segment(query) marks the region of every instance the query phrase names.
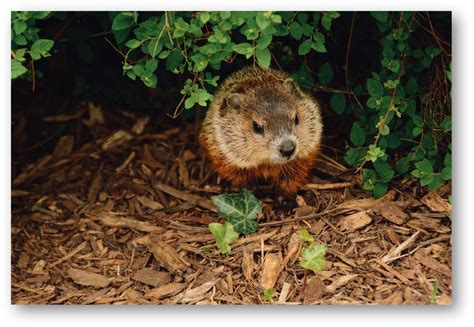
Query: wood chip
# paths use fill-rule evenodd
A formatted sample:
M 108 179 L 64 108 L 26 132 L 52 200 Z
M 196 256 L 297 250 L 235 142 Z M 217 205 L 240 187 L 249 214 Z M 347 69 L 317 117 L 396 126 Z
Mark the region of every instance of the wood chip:
M 134 274 L 132 278 L 135 280 L 145 284 L 150 285 L 154 287 L 158 287 L 167 284 L 171 281 L 171 275 L 167 272 L 156 271 L 155 269 L 149 268 L 145 268 L 138 271 Z
M 104 150 L 108 150 L 112 148 L 116 147 L 134 138 L 133 137 L 130 133 L 129 133 L 123 130 L 119 130 L 105 140 L 102 144 L 101 148 Z
M 170 186 L 165 184 L 155 183 L 154 187 L 174 197 L 184 201 L 196 203 L 199 206 L 214 212 L 218 212 L 212 201 L 206 198 L 200 196 L 185 192 L 181 191 Z
M 90 286 L 98 288 L 103 288 L 109 285 L 110 281 L 108 278 L 103 275 L 78 269 L 73 268 L 69 268 L 68 272 L 68 276 L 74 280 L 78 284 L 85 286 Z
M 451 273 L 451 269 L 449 269 L 446 265 L 441 263 L 435 259 L 427 255 L 422 251 L 419 250 L 414 254 L 414 258 L 427 267 L 449 277 Z
M 153 252 L 154 257 L 159 264 L 170 272 L 172 273 L 179 269 L 183 269 L 189 265 L 175 250 L 175 249 L 166 243 L 158 237 L 154 236 L 148 240 L 146 245 L 152 254 Z
M 82 120 L 84 124 L 90 128 L 91 127 L 95 125 L 103 125 L 105 122 L 101 107 L 96 105 L 89 101 L 88 105 L 89 115 L 89 119 L 84 119 Z
M 137 196 L 136 199 L 144 206 L 151 209 L 156 210 L 160 210 L 164 208 L 164 206 L 160 203 L 153 200 L 145 196 Z
M 153 289 L 146 292 L 144 295 L 147 298 L 152 298 L 156 300 L 162 299 L 168 297 L 175 295 L 180 292 L 184 289 L 185 285 L 184 283 L 169 283 L 171 284 L 166 284 Z
M 279 275 L 283 268 L 283 261 L 282 256 L 280 252 L 276 253 L 267 253 L 264 260 L 263 267 L 262 271 L 259 277 L 259 282 L 260 286 L 264 289 L 273 288 L 277 280 Z
M 326 287 L 323 281 L 317 276 L 315 276 L 308 281 L 304 290 L 304 296 L 303 303 L 306 304 L 310 304 L 321 299 L 326 291 Z
M 135 219 L 118 216 L 115 212 L 102 212 L 100 213 L 88 214 L 88 216 L 95 220 L 98 220 L 105 225 L 115 227 L 128 228 L 133 229 L 144 232 L 157 233 L 162 233 L 164 229 L 159 227 L 151 224 L 147 222 L 140 221 Z
M 372 222 L 372 218 L 368 215 L 367 211 L 362 211 L 341 218 L 339 225 L 340 228 L 345 231 L 352 231 L 357 230 L 364 227 Z
M 134 134 L 139 135 L 141 135 L 143 132 L 146 126 L 149 122 L 150 121 L 150 117 L 148 116 L 146 116 L 139 119 L 138 120 L 132 127 L 131 130 Z
M 444 199 L 436 192 L 431 192 L 424 196 L 421 200 L 421 202 L 427 206 L 430 210 L 434 212 L 445 213 L 449 213 L 452 211 L 452 207 L 448 200 Z
M 177 301 L 183 303 L 195 302 L 203 299 L 201 298 L 219 281 L 217 280 L 213 280 L 215 281 L 210 281 L 203 284 L 197 287 L 190 289 L 189 289 L 178 295 L 172 300 Z
M 255 267 L 255 263 L 253 257 L 253 251 L 249 250 L 245 250 L 243 251 L 242 262 L 242 270 L 245 278 L 248 282 L 252 282 L 253 280 L 253 274 Z
M 399 245 L 392 248 L 389 251 L 381 260 L 386 263 L 389 263 L 399 258 L 400 255 L 402 251 L 403 251 L 411 245 L 419 234 L 419 230 Z
M 291 287 L 291 284 L 284 282 L 278 299 L 278 304 L 282 304 L 286 303 Z
M 72 152 L 74 145 L 74 136 L 70 135 L 64 135 L 66 136 L 62 136 L 56 144 L 52 157 L 52 161 L 55 161 L 68 155 Z
M 395 224 L 400 225 L 404 223 L 408 216 L 395 202 L 389 201 L 391 202 L 384 202 L 377 205 L 371 208 L 374 213 Z
M 345 285 L 357 277 L 357 274 L 350 274 L 341 277 L 331 283 L 326 289 L 328 293 L 335 293 L 337 289 Z

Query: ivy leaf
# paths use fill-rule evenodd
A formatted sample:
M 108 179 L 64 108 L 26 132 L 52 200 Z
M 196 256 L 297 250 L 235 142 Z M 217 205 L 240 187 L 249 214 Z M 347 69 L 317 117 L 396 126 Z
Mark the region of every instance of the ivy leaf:
M 263 68 L 268 69 L 270 65 L 271 60 L 271 56 L 270 52 L 268 48 L 261 49 L 257 48 L 255 51 L 257 61 Z
M 216 241 L 216 244 L 220 250 L 224 254 L 231 254 L 231 249 L 230 244 L 238 239 L 239 234 L 235 232 L 233 227 L 231 223 L 226 222 L 225 224 L 215 223 L 210 223 L 208 227 L 210 231 L 214 236 Z
M 326 245 L 318 243 L 313 243 L 307 247 L 302 250 L 302 257 L 300 261 L 300 267 L 311 270 L 315 273 L 324 269 L 325 263 Z
M 329 85 L 332 80 L 333 76 L 334 75 L 333 70 L 330 64 L 326 62 L 326 63 L 321 66 L 318 73 L 320 82 L 325 86 Z
M 346 98 L 344 94 L 338 93 L 339 94 L 335 94 L 331 97 L 330 104 L 332 109 L 339 115 L 340 115 L 344 112 L 346 105 Z
M 246 189 L 244 189 L 238 194 L 224 194 L 213 197 L 213 201 L 220 215 L 233 225 L 236 231 L 243 234 L 248 234 L 257 230 L 257 224 L 256 220 L 257 216 L 262 210 L 262 202 L 254 196 L 251 192 Z

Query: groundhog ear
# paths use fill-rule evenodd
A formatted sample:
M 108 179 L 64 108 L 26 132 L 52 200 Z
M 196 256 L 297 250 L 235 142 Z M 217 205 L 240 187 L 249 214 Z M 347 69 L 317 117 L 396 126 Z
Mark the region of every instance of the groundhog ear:
M 288 78 L 283 81 L 284 85 L 288 91 L 288 92 L 292 94 L 295 93 L 297 87 L 295 82 L 292 78 Z
M 225 101 L 227 106 L 229 106 L 238 109 L 240 108 L 242 104 L 244 99 L 244 95 L 239 93 L 232 93 L 227 97 Z

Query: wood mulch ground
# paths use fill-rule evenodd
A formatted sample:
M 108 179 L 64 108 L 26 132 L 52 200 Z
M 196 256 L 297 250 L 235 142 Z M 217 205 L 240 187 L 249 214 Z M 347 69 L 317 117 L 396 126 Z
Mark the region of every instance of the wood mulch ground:
M 357 184 L 358 176 L 344 165 L 337 150 L 326 147 L 313 172 L 311 183 L 288 205 L 273 195 L 264 197 L 264 208 L 257 232 L 240 238 L 232 244 L 232 253 L 227 256 L 220 253 L 207 227 L 209 223 L 222 221 L 216 213 L 210 197 L 219 193 L 239 191 L 218 180 L 201 154 L 195 140 L 198 124 L 184 123 L 177 127 L 158 130 L 149 119 L 126 112 L 105 115 L 100 108 L 87 104 L 75 114 L 43 117 L 43 123 L 53 126 L 69 126 L 61 136 L 47 141 L 56 144 L 35 161 L 13 154 L 14 170 L 12 184 L 12 205 L 11 302 L 17 304 L 286 304 L 451 304 L 451 207 L 447 199 L 452 186 L 446 185 L 436 192 L 426 193 L 412 180 L 399 181 L 383 199 L 374 199 Z M 328 246 L 325 270 L 316 274 L 299 267 L 300 229 L 307 229 L 316 240 Z M 13 131 L 13 149 L 26 132 L 18 124 Z M 276 290 L 270 302 L 265 300 L 263 291 L 272 287 Z M 48 142 L 37 139 L 38 149 Z M 113 117 L 119 124 L 109 123 Z M 89 137 L 82 137 L 86 130 Z

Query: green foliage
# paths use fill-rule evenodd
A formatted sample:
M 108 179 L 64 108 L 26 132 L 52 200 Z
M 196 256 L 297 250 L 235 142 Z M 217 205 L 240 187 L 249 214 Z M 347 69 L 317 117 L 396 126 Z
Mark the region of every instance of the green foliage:
M 269 302 L 270 302 L 275 294 L 276 291 L 275 288 L 269 288 L 264 290 L 264 301 Z
M 39 20 L 44 20 L 50 18 L 53 14 L 50 12 L 14 12 L 11 13 L 11 70 L 11 78 L 14 79 L 26 75 L 29 71 L 27 64 L 45 57 L 49 57 L 51 55 L 50 51 L 54 45 L 54 41 L 49 39 L 40 39 L 39 35 L 40 29 L 36 27 L 36 22 Z
M 300 261 L 300 267 L 311 270 L 315 273 L 324 269 L 325 265 L 325 259 L 326 249 L 327 249 L 326 245 L 320 243 L 316 243 L 313 237 L 306 229 L 301 229 L 299 235 L 301 243 L 306 242 L 310 243 L 309 246 L 302 249 Z
M 430 304 L 435 304 L 436 302 L 436 297 L 438 296 L 439 288 L 439 283 L 437 278 L 435 276 L 435 280 L 433 284 L 432 292 L 430 298 Z
M 300 238 L 301 241 L 305 242 L 314 242 L 314 239 L 309 233 L 306 229 L 302 229 L 299 234 Z
M 235 231 L 244 234 L 248 234 L 256 231 L 258 227 L 256 219 L 261 212 L 262 208 L 262 204 L 249 190 L 244 189 L 238 194 L 223 194 L 212 198 L 219 214 L 226 219 L 226 221 L 233 225 Z
M 216 244 L 220 250 L 224 254 L 231 254 L 231 249 L 230 244 L 238 239 L 239 234 L 235 232 L 233 227 L 231 223 L 226 222 L 225 224 L 215 223 L 210 223 L 208 227 L 211 232 L 214 236 L 216 241 Z
M 199 106 L 206 107 L 213 99 L 213 94 L 222 76 L 245 65 L 280 68 L 288 71 L 303 88 L 329 93 L 327 99 L 338 120 L 351 122 L 345 132 L 347 148 L 344 158 L 349 165 L 359 169 L 364 179 L 363 188 L 372 192 L 377 197 L 382 196 L 389 188 L 393 180 L 410 177 L 419 179 L 420 186 L 433 190 L 451 180 L 451 86 L 452 74 L 449 42 L 439 41 L 426 31 L 426 15 L 430 15 L 440 37 L 449 36 L 450 18 L 440 13 L 375 11 L 368 13 L 357 12 L 354 17 L 354 36 L 348 61 L 350 74 L 345 75 L 346 64 L 340 50 L 345 51 L 347 36 L 353 14 L 349 12 L 301 12 L 205 11 L 201 12 L 139 12 L 75 13 L 71 15 L 94 17 L 102 28 L 98 35 L 108 34 L 117 56 L 121 56 L 123 75 L 139 84 L 170 91 L 176 100 L 176 113 Z M 46 32 L 45 21 L 64 19 L 65 13 L 15 11 L 11 15 L 11 79 L 41 77 L 41 66 L 36 66 L 68 43 L 68 38 L 56 40 L 58 30 Z M 76 27 L 72 43 L 79 59 L 85 63 L 90 63 L 95 54 L 92 44 L 93 36 L 84 29 Z M 248 219 L 238 227 L 248 231 L 257 227 Z M 357 63 L 368 54 L 370 58 L 365 66 L 356 68 Z M 360 40 L 368 40 L 361 47 Z
M 300 261 L 300 266 L 306 269 L 311 270 L 315 273 L 324 269 L 325 265 L 325 259 L 324 259 L 326 252 L 326 245 L 318 243 L 311 243 L 310 245 L 302 250 L 302 257 Z

